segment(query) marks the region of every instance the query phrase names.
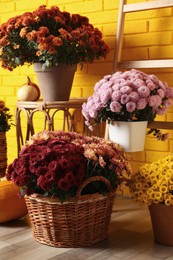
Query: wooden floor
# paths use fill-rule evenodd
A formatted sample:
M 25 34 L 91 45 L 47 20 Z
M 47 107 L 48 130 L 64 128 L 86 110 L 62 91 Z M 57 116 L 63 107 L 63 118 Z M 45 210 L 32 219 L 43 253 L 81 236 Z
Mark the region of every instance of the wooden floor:
M 119 196 L 115 201 L 110 226 L 109 239 L 108 239 L 88 248 L 56 248 L 47 246 L 35 241 L 32 235 L 32 231 L 27 218 L 0 225 L 0 260 L 52 260 L 56 259 L 61 260 L 85 260 L 83 259 L 92 260 L 116 260 L 120 259 L 125 260 L 149 260 L 160 259 L 173 260 L 173 247 L 170 247 L 157 244 L 153 241 L 153 237 L 149 213 L 147 207 L 140 207 L 135 204 L 128 198 L 123 198 Z

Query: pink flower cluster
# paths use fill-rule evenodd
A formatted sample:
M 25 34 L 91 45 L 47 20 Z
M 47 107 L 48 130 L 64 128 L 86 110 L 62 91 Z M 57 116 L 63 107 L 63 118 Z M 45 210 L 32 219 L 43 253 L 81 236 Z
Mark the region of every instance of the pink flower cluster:
M 88 98 L 87 102 L 83 104 L 82 111 L 83 114 L 86 119 L 86 126 L 87 124 L 92 131 L 93 128 L 92 126 L 93 122 L 98 122 L 107 120 L 130 121 L 136 120 L 139 121 L 145 120 L 149 122 L 153 121 L 157 114 L 162 115 L 166 113 L 167 108 L 172 105 L 173 92 L 173 88 L 168 87 L 167 83 L 161 81 L 154 75 L 149 75 L 143 72 L 138 70 L 133 69 L 128 71 L 122 72 L 119 71 L 111 75 L 107 75 L 103 77 L 100 81 L 96 83 L 94 87 L 94 91 L 93 95 Z
M 117 188 L 118 186 L 131 177 L 131 168 L 124 152 L 118 144 L 96 137 L 87 137 L 76 133 L 59 131 L 43 131 L 33 136 L 22 150 L 19 157 L 12 162 L 8 167 L 6 176 L 7 180 L 12 180 L 17 186 L 21 187 L 21 195 L 36 193 L 45 195 L 46 196 L 56 196 L 63 200 L 75 196 L 77 189 L 82 183 L 83 181 L 92 176 L 100 175 L 103 176 L 109 180 L 113 189 Z M 99 192 L 104 192 L 105 188 L 100 183 Z M 88 191 L 89 193 L 93 193 L 93 186 Z

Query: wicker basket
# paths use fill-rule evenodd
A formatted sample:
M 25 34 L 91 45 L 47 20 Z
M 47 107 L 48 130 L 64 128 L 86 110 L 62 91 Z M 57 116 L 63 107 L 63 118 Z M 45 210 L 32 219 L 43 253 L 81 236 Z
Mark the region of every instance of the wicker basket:
M 74 247 L 89 246 L 105 239 L 108 237 L 108 232 L 109 226 L 115 194 L 115 191 L 111 191 L 111 186 L 108 180 L 103 177 L 97 177 L 92 177 L 85 181 L 78 191 L 76 197 L 72 200 L 62 203 L 57 198 L 48 198 L 35 194 L 29 196 L 25 196 L 25 199 L 33 231 L 33 236 L 37 241 L 50 246 L 59 247 Z M 108 187 L 110 191 L 107 196 L 105 196 L 98 194 L 81 195 L 83 188 L 92 181 L 103 181 Z
M 5 176 L 7 164 L 7 149 L 6 134 L 5 132 L 0 132 L 0 178 Z

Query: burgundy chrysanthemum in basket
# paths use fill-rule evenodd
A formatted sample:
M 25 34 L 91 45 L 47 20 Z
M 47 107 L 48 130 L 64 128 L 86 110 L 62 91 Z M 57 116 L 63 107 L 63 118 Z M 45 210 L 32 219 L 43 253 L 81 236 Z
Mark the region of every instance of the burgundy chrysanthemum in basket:
M 88 246 L 104 239 L 108 236 L 108 230 L 115 193 L 118 187 L 124 184 L 125 181 L 130 178 L 131 172 L 131 168 L 124 152 L 118 144 L 96 137 L 88 137 L 75 133 L 71 133 L 60 131 L 55 132 L 47 131 L 34 135 L 22 150 L 19 157 L 13 163 L 9 165 L 6 176 L 8 180 L 12 180 L 16 185 L 21 187 L 21 193 L 25 198 L 33 228 L 33 233 L 36 240 L 45 244 L 58 247 L 69 247 Z

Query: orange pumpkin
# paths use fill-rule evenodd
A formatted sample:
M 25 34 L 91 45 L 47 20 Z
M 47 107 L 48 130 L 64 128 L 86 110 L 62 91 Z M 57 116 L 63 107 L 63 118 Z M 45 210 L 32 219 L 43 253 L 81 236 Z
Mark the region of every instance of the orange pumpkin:
M 13 182 L 5 180 L 1 180 L 3 181 L 0 181 L 0 223 L 1 223 L 13 220 L 18 219 L 25 216 L 27 214 L 27 210 L 24 198 L 20 198 L 18 194 L 19 192 L 19 187 L 15 186 Z

